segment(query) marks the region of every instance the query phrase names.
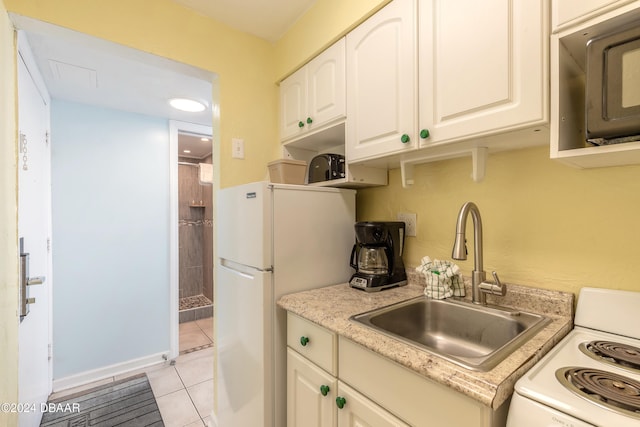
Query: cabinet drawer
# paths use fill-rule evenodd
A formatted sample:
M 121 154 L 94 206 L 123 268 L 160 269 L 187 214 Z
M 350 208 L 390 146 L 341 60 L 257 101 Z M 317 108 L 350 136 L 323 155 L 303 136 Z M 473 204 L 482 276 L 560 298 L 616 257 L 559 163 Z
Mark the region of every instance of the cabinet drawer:
M 502 425 L 506 420 L 506 410 L 494 411 L 478 402 L 447 387 L 429 380 L 347 339 L 340 337 L 339 367 L 341 380 L 358 390 L 389 412 L 415 426 L 427 425 L 434 426 L 480 426 L 484 427 Z
M 335 376 L 337 375 L 337 335 L 316 324 L 301 318 L 291 313 L 287 313 L 287 345 L 323 369 Z

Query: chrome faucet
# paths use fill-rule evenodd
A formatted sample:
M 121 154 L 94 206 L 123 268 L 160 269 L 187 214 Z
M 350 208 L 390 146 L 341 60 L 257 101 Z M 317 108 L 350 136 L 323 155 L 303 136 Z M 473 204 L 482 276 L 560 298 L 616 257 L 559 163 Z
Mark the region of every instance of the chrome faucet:
M 506 292 L 506 286 L 501 283 L 496 272 L 491 272 L 496 283 L 486 282 L 486 274 L 483 268 L 483 260 L 482 225 L 480 213 L 477 206 L 471 202 L 467 202 L 462 207 L 458 215 L 456 227 L 456 236 L 452 253 L 452 258 L 458 260 L 467 260 L 466 235 L 466 225 L 468 214 L 471 213 L 474 227 L 474 269 L 472 273 L 472 302 L 476 304 L 486 305 L 486 293 L 504 296 Z

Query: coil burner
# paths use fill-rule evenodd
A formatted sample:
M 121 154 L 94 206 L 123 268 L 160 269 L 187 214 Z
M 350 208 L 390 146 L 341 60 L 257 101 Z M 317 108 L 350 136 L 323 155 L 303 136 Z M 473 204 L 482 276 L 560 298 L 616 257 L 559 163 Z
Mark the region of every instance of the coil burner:
M 579 396 L 589 400 L 600 406 L 635 418 L 640 419 L 640 382 L 611 372 L 591 368 L 569 367 L 556 370 L 556 378 L 567 388 Z
M 620 367 L 638 373 L 640 372 L 640 348 L 626 344 L 609 341 L 603 341 L 597 340 L 579 344 L 579 348 L 583 353 L 596 360 Z

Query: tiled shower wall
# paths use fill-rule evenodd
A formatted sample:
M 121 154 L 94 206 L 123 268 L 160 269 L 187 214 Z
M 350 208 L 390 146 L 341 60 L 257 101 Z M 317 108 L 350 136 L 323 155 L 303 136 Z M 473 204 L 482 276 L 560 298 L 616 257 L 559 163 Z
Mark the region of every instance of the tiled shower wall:
M 182 298 L 202 294 L 213 301 L 213 272 L 212 268 L 213 236 L 212 185 L 200 185 L 198 174 L 199 168 L 197 166 L 179 165 L 178 177 L 179 181 L 179 297 Z M 179 162 L 194 162 L 193 159 L 180 158 Z M 211 163 L 211 157 L 200 161 L 204 163 Z

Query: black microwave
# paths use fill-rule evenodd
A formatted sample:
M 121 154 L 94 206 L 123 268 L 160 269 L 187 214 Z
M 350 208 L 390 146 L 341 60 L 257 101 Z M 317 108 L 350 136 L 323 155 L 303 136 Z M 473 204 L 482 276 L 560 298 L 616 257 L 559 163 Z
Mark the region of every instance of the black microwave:
M 640 23 L 635 22 L 634 26 L 589 40 L 587 45 L 586 88 L 585 98 L 586 120 L 586 140 L 592 144 L 602 145 L 636 141 L 640 141 Z

